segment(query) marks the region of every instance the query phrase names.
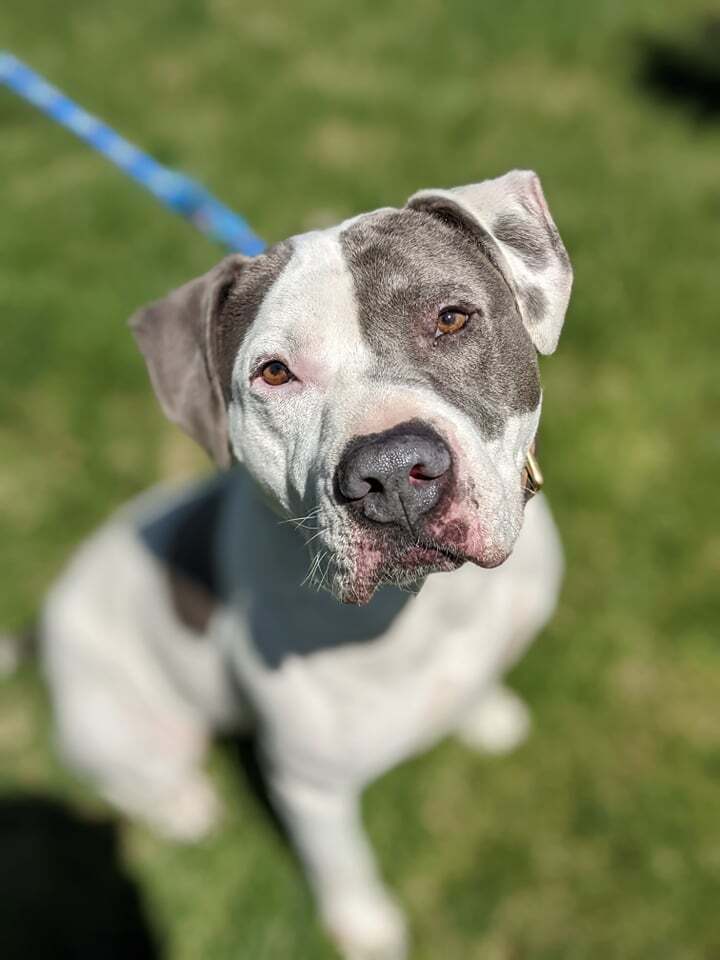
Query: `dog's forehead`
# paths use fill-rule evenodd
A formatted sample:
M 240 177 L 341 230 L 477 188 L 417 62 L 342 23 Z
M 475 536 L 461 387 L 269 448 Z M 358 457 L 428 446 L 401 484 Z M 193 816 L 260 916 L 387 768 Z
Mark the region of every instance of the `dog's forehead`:
M 275 346 L 293 352 L 329 343 L 339 347 L 359 338 L 358 316 L 359 312 L 354 284 L 340 241 L 341 225 L 329 229 L 297 235 L 284 242 L 283 248 L 286 252 L 281 263 L 277 257 L 273 281 L 266 287 L 253 324 L 251 342 L 266 351 Z
M 425 215 L 409 209 L 382 208 L 349 219 L 333 227 L 294 236 L 263 254 L 240 281 L 241 300 L 252 306 L 254 326 L 263 328 L 263 332 L 294 334 L 304 327 L 321 331 L 334 320 L 345 325 L 348 336 L 357 324 L 368 343 L 372 347 L 372 319 L 379 311 L 386 315 L 390 312 L 405 313 L 416 305 L 419 297 L 430 292 L 436 298 L 461 290 L 463 278 L 478 270 L 471 253 L 450 229 Z M 491 279 L 497 279 L 491 269 Z
M 392 208 L 384 208 L 356 216 L 331 227 L 296 235 L 274 246 L 251 262 L 240 278 L 233 295 L 233 301 L 243 308 L 245 333 L 250 346 L 263 344 L 266 351 L 274 344 L 292 349 L 322 342 L 341 352 L 356 351 L 364 336 L 360 321 L 363 314 L 361 300 L 366 291 L 359 285 L 343 238 L 366 222 L 374 222 L 399 211 Z
M 342 367 L 399 384 L 422 384 L 468 416 L 487 437 L 500 435 L 509 416 L 535 410 L 541 400 L 535 352 L 507 283 L 471 237 L 423 211 L 385 208 L 350 219 L 333 228 L 295 236 L 267 254 L 263 271 L 256 268 L 256 276 L 262 276 L 263 293 L 248 341 L 247 355 L 269 355 L 275 350 L 292 360 L 309 356 L 333 369 Z M 445 345 L 439 350 L 428 349 L 427 326 L 440 309 L 465 303 L 479 310 L 472 337 Z

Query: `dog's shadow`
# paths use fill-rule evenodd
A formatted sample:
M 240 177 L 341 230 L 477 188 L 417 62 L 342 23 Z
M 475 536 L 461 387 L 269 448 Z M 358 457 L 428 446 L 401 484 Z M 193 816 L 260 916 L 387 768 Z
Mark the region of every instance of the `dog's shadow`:
M 120 856 L 117 824 L 109 818 L 88 818 L 55 798 L 25 793 L 0 796 L 0 956 L 5 960 L 159 960 L 163 955 L 160 942 L 148 918 L 138 886 L 125 867 Z
M 12 960 L 163 960 L 165 953 L 145 907 L 140 887 L 123 862 L 119 841 L 120 821 L 109 816 L 89 817 L 54 797 L 22 792 L 0 796 L 0 959 Z M 270 802 L 253 740 L 233 737 L 222 740 L 218 746 L 228 754 L 245 788 L 252 794 L 286 846 L 288 837 Z
M 716 122 L 720 119 L 720 15 L 709 15 L 694 30 L 686 35 L 671 39 L 657 36 L 644 36 L 637 39 L 637 47 L 639 58 L 639 81 L 645 89 L 659 99 L 672 100 L 688 109 L 698 121 L 703 123 Z
M 228 736 L 217 740 L 218 747 L 227 753 L 239 777 L 240 788 L 247 790 L 258 805 L 274 830 L 290 856 L 296 856 L 284 824 L 278 815 L 272 803 L 258 754 L 257 744 L 253 736 Z

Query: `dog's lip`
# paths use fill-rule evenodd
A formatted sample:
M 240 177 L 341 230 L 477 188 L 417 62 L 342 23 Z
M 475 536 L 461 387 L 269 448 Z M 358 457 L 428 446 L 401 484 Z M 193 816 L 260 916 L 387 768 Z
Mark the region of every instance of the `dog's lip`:
M 464 561 L 468 558 L 458 551 L 435 542 L 430 541 L 420 540 L 418 546 L 438 553 L 448 557 L 449 558 Z
M 396 540 L 393 545 L 386 544 L 387 551 L 383 560 L 377 544 L 366 541 L 365 546 L 376 556 L 369 568 L 357 572 L 352 579 L 352 584 L 340 599 L 346 603 L 363 605 L 369 601 L 378 586 L 384 582 L 384 572 L 393 567 L 397 570 L 404 570 L 410 573 L 415 570 L 425 575 L 432 572 L 453 572 L 468 562 L 485 569 L 491 569 L 501 565 L 508 557 L 511 551 L 499 548 L 484 550 L 477 553 L 459 549 L 456 544 L 439 541 L 430 536 L 407 531 L 400 543 Z
M 395 554 L 394 563 L 396 569 L 415 570 L 424 570 L 425 574 L 432 571 L 439 572 L 451 572 L 459 568 L 468 558 L 457 552 L 426 540 L 420 539 L 406 542 Z M 381 570 L 379 567 L 373 576 L 357 578 L 351 588 L 340 598 L 342 602 L 354 605 L 364 605 L 369 602 L 377 587 L 383 582 Z
M 413 545 L 409 545 L 409 551 L 418 549 L 454 564 L 450 569 L 455 569 L 468 561 L 484 569 L 492 569 L 503 564 L 508 558 L 510 551 L 501 550 L 480 556 L 476 556 L 459 550 L 453 546 L 448 546 L 433 540 L 428 540 L 421 538 Z
M 438 559 L 443 558 L 446 562 L 448 561 L 455 567 L 459 566 L 465 562 L 468 558 L 459 552 L 436 542 L 420 538 L 414 543 L 408 542 L 399 559 L 401 560 L 408 559 L 414 554 L 425 554 L 425 557 L 418 557 L 418 561 L 417 565 L 421 565 L 423 559 Z

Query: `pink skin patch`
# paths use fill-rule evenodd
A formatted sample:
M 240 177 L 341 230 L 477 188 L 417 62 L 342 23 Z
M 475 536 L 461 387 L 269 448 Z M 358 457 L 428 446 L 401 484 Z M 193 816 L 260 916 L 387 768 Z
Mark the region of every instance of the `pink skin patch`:
M 479 516 L 479 505 L 472 487 L 464 484 L 461 479 L 470 476 L 470 467 L 465 461 L 462 444 L 456 434 L 451 423 L 436 424 L 449 445 L 452 455 L 457 486 L 450 500 L 431 513 L 423 527 L 424 536 L 433 541 L 442 550 L 447 550 L 484 568 L 497 567 L 506 560 L 510 551 L 498 544 Z
M 492 568 L 500 565 L 508 558 L 509 551 L 489 542 L 483 534 L 476 517 L 470 517 L 467 510 L 456 504 L 452 504 L 419 530 L 420 544 L 409 541 L 404 548 L 389 549 L 378 543 L 377 538 L 365 532 L 358 535 L 354 543 L 353 573 L 343 596 L 344 602 L 362 604 L 368 603 L 380 583 L 402 579 L 403 574 L 409 574 L 407 580 L 419 579 L 433 572 L 449 572 L 470 561 L 484 568 Z
M 434 572 L 444 571 L 448 572 L 461 566 L 464 561 L 462 557 L 450 555 L 430 546 L 409 544 L 407 548 L 397 553 L 379 548 L 375 537 L 363 535 L 355 543 L 353 575 L 342 596 L 343 602 L 364 605 L 371 599 L 375 591 L 382 582 L 396 582 L 404 573 L 411 574 L 407 578 L 408 582 Z
M 509 552 L 493 542 L 484 529 L 478 517 L 467 503 L 451 502 L 446 509 L 430 519 L 424 526 L 425 536 L 437 544 L 441 549 L 450 551 L 482 567 L 491 568 L 499 565 L 507 559 Z
M 366 604 L 370 600 L 382 577 L 382 571 L 386 558 L 373 538 L 366 536 L 360 536 L 355 543 L 353 570 L 351 584 L 342 597 L 343 602 L 361 605 Z

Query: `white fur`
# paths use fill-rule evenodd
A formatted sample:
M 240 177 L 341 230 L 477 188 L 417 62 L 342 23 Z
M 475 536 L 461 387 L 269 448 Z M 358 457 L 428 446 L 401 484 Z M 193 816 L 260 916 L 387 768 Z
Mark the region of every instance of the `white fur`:
M 383 633 L 377 633 L 396 604 L 396 591 L 385 587 L 366 608 L 343 607 L 326 593 L 311 593 L 297 585 L 308 561 L 292 530 L 267 509 L 240 476 L 229 509 L 224 567 L 235 584 L 236 602 L 217 615 L 206 638 L 199 640 L 177 622 L 168 604 L 164 572 L 134 534 L 134 520 L 147 509 L 145 501 L 120 513 L 86 543 L 49 596 L 44 616 L 46 666 L 56 710 L 59 742 L 69 761 L 94 779 L 109 800 L 173 837 L 191 839 L 211 826 L 218 804 L 201 765 L 211 729 L 248 726 L 251 715 L 260 740 L 271 792 L 304 862 L 325 924 L 347 958 L 402 957 L 405 950 L 402 917 L 381 883 L 361 826 L 357 800 L 365 785 L 391 767 L 457 729 L 464 741 L 490 751 L 509 747 L 525 731 L 497 730 L 498 722 L 482 706 L 488 696 L 496 706 L 498 681 L 552 614 L 561 577 L 561 550 L 543 497 L 529 503 L 525 523 L 510 560 L 493 571 L 467 565 L 454 573 L 430 575 L 418 596 L 411 597 Z M 328 636 L 344 634 L 352 620 L 354 643 L 286 657 L 277 667 L 265 664 L 252 640 L 248 597 L 299 645 L 322 624 Z M 229 657 L 240 684 L 231 687 L 222 657 Z M 478 734 L 478 710 L 491 728 Z M 238 688 L 249 690 L 251 703 L 237 700 Z M 266 548 L 248 551 L 248 543 Z

